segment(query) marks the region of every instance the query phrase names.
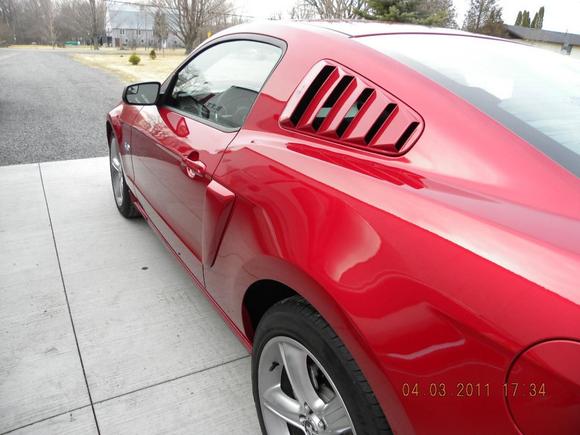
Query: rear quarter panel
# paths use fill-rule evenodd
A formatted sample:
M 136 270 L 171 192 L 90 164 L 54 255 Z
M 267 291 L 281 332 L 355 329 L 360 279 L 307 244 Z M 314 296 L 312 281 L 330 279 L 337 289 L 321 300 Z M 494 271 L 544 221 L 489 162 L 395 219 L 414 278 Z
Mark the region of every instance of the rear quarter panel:
M 315 51 L 288 33 L 288 51 L 259 98 L 245 126 L 228 149 L 213 178 L 236 193 L 236 202 L 214 266 L 205 270 L 206 285 L 237 326 L 243 330 L 242 303 L 245 290 L 258 279 L 275 279 L 289 286 L 309 300 L 338 333 L 362 368 L 396 433 L 517 433 L 504 400 L 503 386 L 510 365 L 519 351 L 533 343 L 553 336 L 576 337 L 580 330 L 576 276 L 579 266 L 578 182 L 479 112 L 397 64 L 386 64 L 366 50 L 351 58 L 343 53 L 356 48 L 338 37 L 319 37 Z M 425 118 L 426 128 L 418 144 L 405 156 L 393 160 L 281 130 L 277 120 L 294 87 L 320 57 L 320 53 L 366 75 L 412 106 Z M 461 384 L 488 385 L 489 394 L 467 397 L 460 395 Z M 418 395 L 404 395 L 404 384 L 420 386 Z M 502 149 L 505 159 L 484 155 L 483 146 L 492 154 Z

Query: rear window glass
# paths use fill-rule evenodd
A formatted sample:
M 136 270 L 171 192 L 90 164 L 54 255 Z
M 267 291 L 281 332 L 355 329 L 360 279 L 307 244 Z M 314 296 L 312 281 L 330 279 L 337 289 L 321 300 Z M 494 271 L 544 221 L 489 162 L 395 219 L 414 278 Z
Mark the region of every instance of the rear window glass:
M 576 175 L 580 177 L 580 61 L 564 55 L 511 42 L 462 36 L 442 35 L 408 34 L 404 35 L 380 35 L 358 38 L 358 41 L 375 49 L 411 67 L 468 101 L 543 152 Z

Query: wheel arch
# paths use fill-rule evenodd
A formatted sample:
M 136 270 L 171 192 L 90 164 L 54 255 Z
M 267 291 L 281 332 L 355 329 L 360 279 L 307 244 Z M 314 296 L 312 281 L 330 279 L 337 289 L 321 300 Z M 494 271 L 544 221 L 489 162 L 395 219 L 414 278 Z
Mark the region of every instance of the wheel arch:
M 253 338 L 253 327 L 257 326 L 260 319 L 270 306 L 283 299 L 296 295 L 300 296 L 317 310 L 333 328 L 343 329 L 346 323 L 350 323 L 346 314 L 331 294 L 320 284 L 304 270 L 282 258 L 263 255 L 259 255 L 246 262 L 239 270 L 234 280 L 234 288 L 239 290 L 235 292 L 241 295 L 241 318 L 245 335 L 251 342 Z M 212 271 L 208 271 L 206 278 L 206 286 L 212 279 Z M 220 266 L 218 257 L 216 267 Z
M 276 303 L 293 296 L 298 295 L 296 291 L 281 282 L 270 279 L 263 279 L 255 282 L 247 289 L 244 295 L 242 303 L 242 317 L 244 332 L 247 338 L 253 342 L 255 331 L 259 322 L 267 310 Z
M 107 143 L 110 148 L 110 146 L 113 133 L 113 128 L 110 121 L 108 120 L 107 119 L 106 125 Z
M 110 141 L 113 135 L 117 138 L 117 143 L 122 143 L 122 130 L 120 121 L 121 111 L 122 109 L 120 105 L 107 114 L 106 119 L 106 129 L 107 139 L 108 145 L 110 145 Z
M 346 311 L 342 308 L 329 289 L 325 289 L 317 280 L 295 265 L 288 262 L 283 259 L 269 256 L 260 256 L 245 264 L 237 281 L 237 288 L 244 289 L 241 301 L 241 316 L 243 333 L 251 344 L 253 340 L 255 328 L 266 311 L 277 302 L 286 298 L 296 295 L 301 297 L 312 306 L 335 331 L 357 362 L 376 393 L 382 394 L 374 389 L 377 387 L 377 380 L 382 378 L 379 365 L 367 342 Z
M 279 258 L 268 257 L 255 260 L 262 265 L 258 268 L 254 262 L 247 263 L 244 268 L 246 273 L 250 272 L 254 279 L 246 288 L 242 300 L 242 314 L 243 332 L 248 341 L 253 344 L 254 332 L 260 320 L 269 308 L 281 300 L 297 295 L 301 297 L 318 312 L 321 316 L 331 327 L 342 341 L 355 360 L 375 394 L 388 421 L 392 424 L 391 417 L 398 416 L 392 420 L 399 422 L 401 414 L 406 419 L 405 414 L 394 392 L 393 386 L 389 382 L 385 383 L 383 374 L 377 359 L 369 347 L 367 341 L 351 320 L 347 312 L 342 309 L 331 293 L 313 278 L 294 265 L 290 264 Z M 411 427 L 407 421 L 404 426 Z M 268 274 L 261 274 L 266 270 Z

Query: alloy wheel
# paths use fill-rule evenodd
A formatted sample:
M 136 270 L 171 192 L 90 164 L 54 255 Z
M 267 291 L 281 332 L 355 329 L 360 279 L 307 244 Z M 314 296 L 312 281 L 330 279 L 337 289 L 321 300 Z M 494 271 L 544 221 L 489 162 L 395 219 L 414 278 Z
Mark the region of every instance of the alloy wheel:
M 124 180 L 123 171 L 119 149 L 118 144 L 115 138 L 112 138 L 111 142 L 110 151 L 110 162 L 111 176 L 114 196 L 116 202 L 119 207 L 122 207 L 123 201 Z
M 332 380 L 325 369 L 306 347 L 294 339 L 283 336 L 277 336 L 270 339 L 265 345 L 260 356 L 258 370 L 258 386 L 262 416 L 267 433 L 295 435 L 299 434 L 312 435 L 333 434 L 356 435 L 353 423 L 344 402 Z

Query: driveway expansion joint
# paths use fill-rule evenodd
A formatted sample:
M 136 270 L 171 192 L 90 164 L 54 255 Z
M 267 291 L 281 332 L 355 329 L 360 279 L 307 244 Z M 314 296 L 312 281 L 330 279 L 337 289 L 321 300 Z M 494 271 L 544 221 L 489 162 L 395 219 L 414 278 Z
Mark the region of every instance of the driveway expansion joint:
M 94 402 L 95 406 L 121 397 L 122 397 L 146 390 L 165 384 L 202 373 L 220 367 L 243 360 L 243 359 L 250 358 L 250 355 L 244 355 L 224 362 L 207 367 L 180 375 L 172 378 L 161 381 L 129 391 L 100 400 Z
M 62 285 L 72 329 L 84 379 L 90 404 L 98 435 L 100 435 L 100 431 L 98 421 L 96 415 L 89 385 L 83 360 L 75 327 L 64 278 L 56 240 L 49 206 L 42 172 L 41 164 L 39 162 L 38 166 L 41 183 L 47 212 L 56 256 Z
M 7 435 L 15 432 L 35 425 L 55 418 L 87 408 L 91 405 L 89 404 L 81 406 L 56 414 L 37 420 L 9 430 L 5 432 L 0 433 L 0 435 Z

